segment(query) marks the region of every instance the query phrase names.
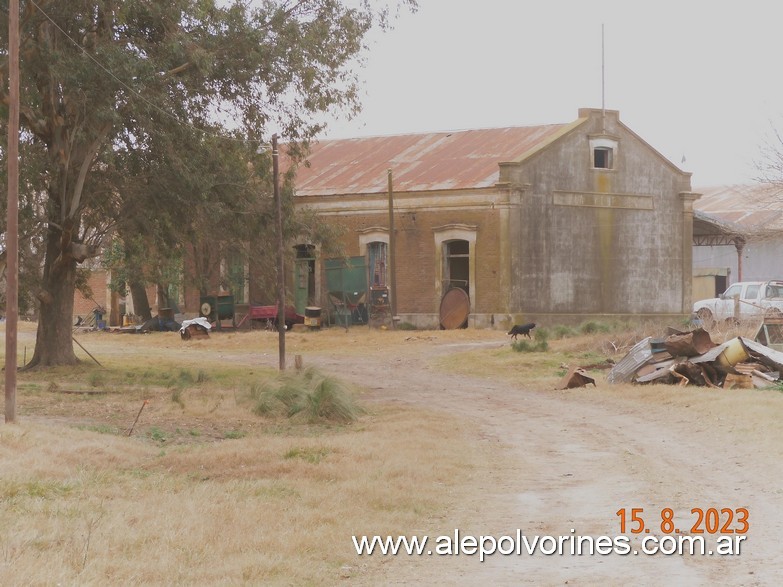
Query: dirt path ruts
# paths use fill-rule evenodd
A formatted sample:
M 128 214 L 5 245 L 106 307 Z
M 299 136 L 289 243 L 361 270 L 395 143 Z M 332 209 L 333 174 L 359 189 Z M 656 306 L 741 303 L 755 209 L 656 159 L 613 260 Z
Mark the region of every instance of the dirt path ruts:
M 475 534 L 512 535 L 519 527 L 525 535 L 566 535 L 619 536 L 619 508 L 643 507 L 653 536 L 659 536 L 660 510 L 672 507 L 677 525 L 687 532 L 695 519 L 690 508 L 749 508 L 752 526 L 740 556 L 643 555 L 573 556 L 491 556 L 482 564 L 476 556 L 444 557 L 398 557 L 386 564 L 386 583 L 532 585 L 625 585 L 633 583 L 648 585 L 783 585 L 783 563 L 778 555 L 779 532 L 783 527 L 783 496 L 780 490 L 781 464 L 706 423 L 698 410 L 678 409 L 608 396 L 599 390 L 550 391 L 450 374 L 432 368 L 429 360 L 438 354 L 468 348 L 464 345 L 432 344 L 428 353 L 412 351 L 384 358 L 363 357 L 361 361 L 320 355 L 314 362 L 370 389 L 369 401 L 398 402 L 455 414 L 477 424 L 478 438 L 495 443 L 512 465 L 485 480 L 475 481 L 475 512 L 454 512 L 455 523 L 441 531 L 448 535 L 461 523 L 469 523 Z M 631 544 L 638 550 L 637 536 Z

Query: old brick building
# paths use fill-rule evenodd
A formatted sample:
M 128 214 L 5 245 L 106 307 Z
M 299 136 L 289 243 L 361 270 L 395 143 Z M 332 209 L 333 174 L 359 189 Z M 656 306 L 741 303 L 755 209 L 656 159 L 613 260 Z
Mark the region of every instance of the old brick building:
M 469 306 L 469 326 L 505 325 L 520 319 L 551 322 L 610 315 L 681 316 L 690 312 L 692 259 L 693 201 L 699 196 L 691 192 L 690 174 L 678 169 L 620 121 L 618 112 L 581 108 L 577 120 L 564 124 L 320 141 L 309 158 L 310 166 L 299 169 L 296 182 L 296 206 L 313 208 L 324 222 L 337 223 L 345 228 L 343 244 L 347 256 L 364 261 L 367 287 L 390 285 L 390 262 L 394 261 L 396 310 L 401 319 L 423 327 L 437 326 L 442 320 L 442 297 L 453 288 L 464 290 Z M 299 243 L 293 290 L 299 305 L 315 303 L 329 308 L 333 281 L 329 277 L 330 261 L 307 243 Z M 389 172 L 393 196 L 394 239 L 390 238 Z
M 344 258 L 326 259 L 312 242 L 291 243 L 296 259 L 288 269 L 289 301 L 303 315 L 307 306 L 319 306 L 331 314 L 352 307 L 352 318 L 362 317 L 356 306 L 371 306 L 379 291 L 394 302 L 399 319 L 423 327 L 438 327 L 452 307 L 444 304 L 444 296 L 459 293 L 457 307 L 463 302 L 467 325 L 506 327 L 513 322 L 567 323 L 594 317 L 622 316 L 679 317 L 690 314 L 692 285 L 693 203 L 699 196 L 691 191 L 690 174 L 680 170 L 621 122 L 617 112 L 581 108 L 575 121 L 559 124 L 320 141 L 314 145 L 308 164 L 298 170 L 295 185 L 295 206 L 314 210 L 321 221 L 342 226 Z M 215 259 L 215 279 L 209 294 L 231 294 L 241 316 L 250 304 L 275 304 L 275 293 L 254 285 L 254 263 L 239 259 Z M 186 279 L 178 300 L 188 317 L 200 314 L 201 295 Z M 107 291 L 96 286 L 101 304 L 111 308 L 111 322 L 116 323 L 121 312 Z M 234 272 L 241 276 L 240 287 L 226 288 Z M 152 295 L 153 315 L 160 308 Z M 393 194 L 390 215 L 389 185 Z

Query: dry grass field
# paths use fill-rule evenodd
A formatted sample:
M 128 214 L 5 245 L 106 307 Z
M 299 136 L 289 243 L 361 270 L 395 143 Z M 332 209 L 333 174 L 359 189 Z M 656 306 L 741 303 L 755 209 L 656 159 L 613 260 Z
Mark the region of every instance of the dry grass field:
M 261 418 L 253 412 L 252 388 L 277 376 L 277 334 L 258 332 L 214 333 L 209 339 L 185 342 L 175 332 L 140 335 L 89 333 L 76 335 L 80 343 L 101 363 L 101 367 L 77 346 L 80 367 L 18 374 L 18 424 L 0 427 L 0 584 L 22 584 L 202 584 L 327 584 L 355 576 L 362 582 L 381 561 L 358 561 L 349 536 L 362 533 L 428 531 L 435 520 L 446 517 L 465 491 L 458 481 L 481 473 L 483 458 L 458 418 L 406 406 L 369 403 L 359 421 L 346 425 Z M 384 336 L 365 330 L 289 333 L 288 353 L 305 353 L 306 362 L 325 353 L 360 359 L 363 352 L 382 356 Z M 32 351 L 34 330 L 23 324 L 19 345 Z M 360 402 L 367 391 L 355 388 Z
M 0 585 L 177 585 L 584 584 L 778 584 L 783 578 L 775 540 L 783 526 L 781 478 L 783 395 L 779 390 L 713 390 L 667 386 L 607 385 L 604 370 L 594 369 L 597 387 L 555 391 L 566 365 L 588 365 L 619 357 L 643 334 L 653 334 L 650 324 L 636 329 L 552 339 L 546 352 L 514 353 L 504 332 L 482 330 L 441 331 L 295 330 L 286 336 L 288 365 L 300 354 L 305 364 L 346 384 L 363 411 L 355 422 L 260 416 L 257 411 L 259 388 L 277 379 L 277 334 L 265 331 L 213 333 L 208 339 L 182 341 L 177 333 L 128 334 L 88 332 L 75 337 L 101 365 L 76 346 L 81 366 L 18 373 L 17 424 L 0 427 Z M 477 557 L 357 556 L 351 535 L 445 535 L 460 529 L 466 534 L 499 536 L 520 529 L 527 534 L 619 535 L 618 508 L 673 509 L 684 525 L 692 507 L 749 508 L 753 520 L 745 553 L 737 557 L 494 556 L 481 563 Z M 19 356 L 33 352 L 35 325 L 22 324 L 19 339 Z

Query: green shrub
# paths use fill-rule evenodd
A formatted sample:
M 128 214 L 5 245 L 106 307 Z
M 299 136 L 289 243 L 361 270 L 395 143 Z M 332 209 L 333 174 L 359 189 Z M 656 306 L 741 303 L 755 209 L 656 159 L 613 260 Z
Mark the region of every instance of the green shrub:
M 180 369 L 175 385 L 184 386 L 203 383 L 209 381 L 212 377 L 205 371 L 200 369 L 195 376 L 190 370 L 184 369 Z
M 582 334 L 586 334 L 607 333 L 611 331 L 610 327 L 606 324 L 601 322 L 593 321 L 589 321 L 582 323 L 579 329 Z
M 575 336 L 577 333 L 573 328 L 565 325 L 556 325 L 554 328 L 554 339 L 561 339 Z
M 545 328 L 538 328 L 533 331 L 533 340 L 529 339 L 528 340 L 522 339 L 512 341 L 511 346 L 514 351 L 519 352 L 544 352 L 549 350 L 548 342 L 549 336 L 549 331 Z
M 401 322 L 396 326 L 397 330 L 409 331 L 413 330 L 417 330 L 416 326 L 413 324 L 409 322 Z
M 348 423 L 356 420 L 363 410 L 355 402 L 353 394 L 349 388 L 335 378 L 323 375 L 311 367 L 300 373 L 284 376 L 275 381 L 251 388 L 251 396 L 255 400 L 254 412 L 259 415 L 270 417 L 282 417 L 300 419 L 310 423 L 327 422 Z
M 533 342 L 526 340 L 519 340 L 512 342 L 511 346 L 514 351 L 519 352 L 544 352 L 549 350 L 548 343 L 546 340 L 537 340 Z

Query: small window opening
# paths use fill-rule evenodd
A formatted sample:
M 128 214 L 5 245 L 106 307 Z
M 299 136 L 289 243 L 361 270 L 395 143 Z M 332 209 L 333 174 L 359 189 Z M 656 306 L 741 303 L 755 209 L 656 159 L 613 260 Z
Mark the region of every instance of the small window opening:
M 612 169 L 612 149 L 608 147 L 596 147 L 594 150 L 594 168 L 603 169 Z

